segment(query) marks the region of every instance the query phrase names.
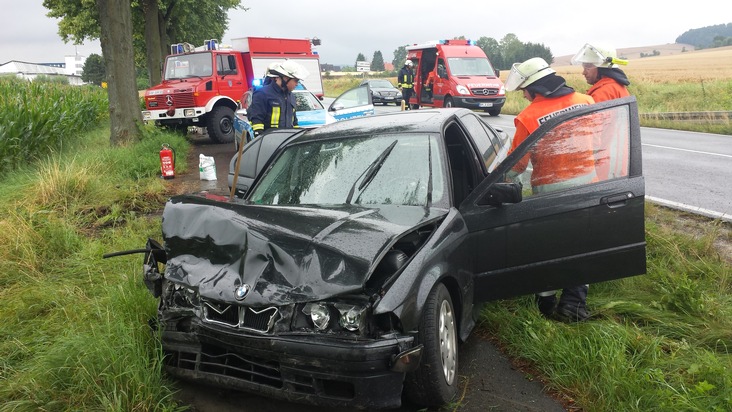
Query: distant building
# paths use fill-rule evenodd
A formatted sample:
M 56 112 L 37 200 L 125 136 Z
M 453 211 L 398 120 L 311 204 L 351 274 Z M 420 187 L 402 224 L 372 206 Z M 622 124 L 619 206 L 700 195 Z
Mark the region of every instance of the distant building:
M 341 71 L 341 66 L 334 65 L 325 63 L 323 64 L 321 64 L 321 71 L 324 72 L 337 72 Z
M 66 56 L 65 63 L 45 63 L 41 64 L 24 62 L 12 60 L 0 65 L 0 74 L 14 74 L 18 77 L 32 81 L 39 76 L 47 76 L 52 77 L 57 76 L 66 78 L 71 85 L 79 85 L 84 84 L 81 78 L 85 57 L 77 55 L 75 56 Z

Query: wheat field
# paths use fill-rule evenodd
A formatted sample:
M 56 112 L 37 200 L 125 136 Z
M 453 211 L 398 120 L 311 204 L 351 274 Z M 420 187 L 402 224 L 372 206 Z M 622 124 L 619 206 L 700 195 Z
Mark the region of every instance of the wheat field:
M 621 67 L 631 80 L 642 83 L 695 83 L 714 80 L 732 80 L 732 46 L 722 48 L 706 49 L 670 55 L 630 59 L 628 65 Z M 561 65 L 552 67 L 561 75 L 581 74 L 582 70 L 581 66 Z

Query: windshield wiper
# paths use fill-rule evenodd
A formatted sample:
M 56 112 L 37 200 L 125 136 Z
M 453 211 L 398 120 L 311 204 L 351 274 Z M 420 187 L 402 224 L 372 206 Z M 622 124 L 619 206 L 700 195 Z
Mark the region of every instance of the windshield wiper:
M 359 181 L 361 176 L 365 176 L 358 187 L 358 190 L 361 191 L 370 183 L 378 172 L 389 155 L 398 142 L 397 139 L 384 150 L 355 181 L 350 190 L 345 203 L 349 205 L 356 189 L 356 185 Z

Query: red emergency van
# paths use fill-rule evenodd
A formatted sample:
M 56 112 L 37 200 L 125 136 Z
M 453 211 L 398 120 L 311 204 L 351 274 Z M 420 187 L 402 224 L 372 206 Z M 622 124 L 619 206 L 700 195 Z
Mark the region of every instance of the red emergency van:
M 414 108 L 421 106 L 434 107 L 460 107 L 483 110 L 493 116 L 498 116 L 506 100 L 504 85 L 499 77 L 499 71 L 495 69 L 481 48 L 470 40 L 441 40 L 406 47 L 408 53 L 407 58 L 413 61 L 415 69 L 414 94 L 408 103 Z

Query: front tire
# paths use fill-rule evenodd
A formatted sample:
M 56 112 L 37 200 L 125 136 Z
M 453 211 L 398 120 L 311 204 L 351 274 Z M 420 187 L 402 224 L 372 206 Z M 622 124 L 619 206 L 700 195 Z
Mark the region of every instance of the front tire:
M 233 128 L 234 111 L 230 108 L 226 106 L 217 106 L 212 111 L 209 116 L 207 127 L 208 134 L 211 140 L 217 143 L 231 143 L 234 139 L 234 126 Z
M 449 108 L 454 107 L 453 99 L 450 97 L 446 97 L 444 101 L 444 106 L 445 108 Z
M 442 405 L 452 400 L 457 391 L 457 380 L 458 361 L 456 316 L 450 295 L 444 284 L 438 284 L 431 292 L 425 304 L 420 322 L 417 340 L 417 344 L 424 344 L 424 351 L 419 368 L 407 376 L 405 383 L 405 393 L 408 399 L 415 404 L 430 407 Z

